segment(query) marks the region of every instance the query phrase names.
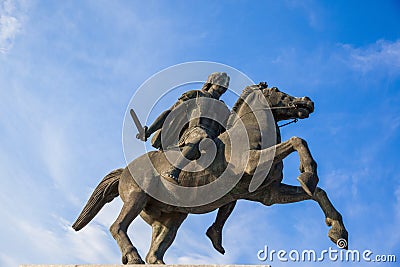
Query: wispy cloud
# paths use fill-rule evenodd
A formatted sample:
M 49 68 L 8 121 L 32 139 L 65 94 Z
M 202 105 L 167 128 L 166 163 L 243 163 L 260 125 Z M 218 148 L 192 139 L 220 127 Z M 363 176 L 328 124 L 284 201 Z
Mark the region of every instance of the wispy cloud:
M 323 21 L 321 14 L 323 14 L 323 10 L 319 7 L 318 2 L 316 2 L 312 0 L 298 1 L 290 0 L 286 0 L 285 2 L 289 8 L 296 9 L 304 13 L 308 23 L 310 27 L 317 30 L 321 30 L 323 27 Z
M 383 68 L 391 73 L 399 73 L 400 67 L 400 40 L 393 42 L 385 40 L 379 40 L 375 43 L 365 47 L 358 47 L 358 48 L 348 44 L 343 44 L 342 47 L 348 52 L 349 56 L 347 60 L 351 67 L 354 69 L 365 73 Z
M 60 217 L 53 217 L 55 225 L 59 227 L 45 227 L 41 224 L 33 222 L 21 221 L 16 224 L 18 228 L 25 237 L 24 247 L 32 253 L 36 253 L 40 255 L 46 255 L 46 262 L 51 263 L 64 262 L 75 263 L 73 262 L 100 263 L 106 263 L 117 262 L 119 257 L 117 250 L 110 246 L 107 237 L 108 233 L 101 225 L 95 224 L 90 224 L 78 234 L 70 227 L 70 223 Z M 26 256 L 20 260 L 38 261 L 32 258 L 25 258 Z
M 27 5 L 25 1 L 11 0 L 3 0 L 0 4 L 0 53 L 5 53 L 11 49 L 13 45 L 15 37 L 21 32 L 25 18 L 26 14 L 26 9 Z

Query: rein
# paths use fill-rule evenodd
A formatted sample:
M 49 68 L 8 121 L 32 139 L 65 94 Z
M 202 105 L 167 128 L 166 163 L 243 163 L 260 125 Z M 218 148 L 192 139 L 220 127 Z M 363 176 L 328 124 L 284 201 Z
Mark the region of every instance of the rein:
M 284 109 L 290 109 L 295 108 L 297 107 L 293 104 L 288 105 L 290 106 L 284 107 L 271 107 L 254 110 L 248 112 L 242 115 L 231 124 L 232 126 L 236 124 L 237 121 L 241 119 L 245 116 L 249 114 L 253 113 L 257 111 L 267 110 Z M 277 126 L 280 128 L 288 125 L 293 123 L 297 123 L 298 122 L 298 118 L 296 118 L 291 121 L 284 124 Z
M 291 121 L 281 125 L 278 125 L 279 128 L 286 126 L 293 123 L 297 123 L 298 121 L 298 119 L 296 118 Z

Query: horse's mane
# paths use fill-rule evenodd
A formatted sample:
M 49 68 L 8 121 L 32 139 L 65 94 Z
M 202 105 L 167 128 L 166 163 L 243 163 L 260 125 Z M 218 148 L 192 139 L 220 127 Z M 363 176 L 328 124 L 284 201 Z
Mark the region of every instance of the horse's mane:
M 250 94 L 254 92 L 254 90 L 260 89 L 258 85 L 253 85 L 249 86 L 246 86 L 243 90 L 241 94 L 236 102 L 233 107 L 227 121 L 226 129 L 228 129 L 232 127 L 234 122 L 235 122 L 235 118 L 237 113 L 238 112 L 245 101 L 245 100 Z

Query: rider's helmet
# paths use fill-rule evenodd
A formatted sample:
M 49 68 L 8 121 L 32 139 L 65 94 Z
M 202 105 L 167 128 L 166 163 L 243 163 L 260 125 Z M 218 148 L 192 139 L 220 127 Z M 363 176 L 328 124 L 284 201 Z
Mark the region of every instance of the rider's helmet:
M 230 77 L 224 72 L 215 72 L 211 74 L 210 74 L 206 82 L 208 84 L 212 84 L 219 85 L 221 88 L 218 90 L 220 94 L 226 93 L 225 92 L 229 86 Z

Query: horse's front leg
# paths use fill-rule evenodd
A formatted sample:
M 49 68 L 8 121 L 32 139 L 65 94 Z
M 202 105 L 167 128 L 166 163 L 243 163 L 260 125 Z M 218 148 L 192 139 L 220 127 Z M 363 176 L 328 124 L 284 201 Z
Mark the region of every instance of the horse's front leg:
M 328 231 L 328 236 L 336 245 L 343 245 L 344 242 L 338 243 L 339 240 L 344 240 L 345 245 L 341 248 L 347 248 L 348 237 L 348 233 L 344 225 L 341 214 L 337 211 L 329 199 L 325 191 L 317 186 L 314 196 L 310 197 L 300 186 L 293 186 L 281 183 L 276 183 L 271 186 L 267 194 L 255 194 L 252 200 L 258 201 L 269 206 L 275 204 L 287 204 L 311 199 L 317 202 L 323 211 L 326 218 L 326 224 L 332 228 Z
M 306 141 L 298 137 L 293 137 L 286 141 L 278 144 L 273 147 L 260 150 L 250 150 L 248 160 L 245 171 L 248 175 L 253 175 L 253 179 L 249 187 L 250 192 L 254 191 L 261 183 L 265 178 L 264 173 L 270 170 L 272 158 L 273 160 L 272 165 L 279 163 L 290 154 L 297 150 L 300 160 L 300 171 L 301 173 L 297 179 L 298 179 L 302 187 L 309 196 L 312 196 L 319 180 L 317 173 L 317 165 L 311 154 Z
M 280 162 L 290 154 L 295 151 L 299 154 L 300 162 L 300 171 L 301 173 L 297 179 L 300 182 L 301 186 L 308 195 L 312 196 L 319 181 L 317 173 L 317 164 L 312 156 L 309 148 L 306 141 L 298 137 L 292 137 L 287 141 L 278 144 L 273 147 L 268 148 L 260 150 L 250 150 L 249 164 L 250 168 L 254 171 L 256 169 L 263 168 L 263 165 L 268 168 L 270 165 L 272 158 L 274 158 L 272 164 L 276 164 Z M 248 173 L 252 175 L 254 173 Z
M 348 233 L 345 227 L 342 219 L 342 215 L 337 211 L 329 199 L 325 191 L 318 186 L 312 198 L 313 200 L 317 201 L 324 213 L 326 218 L 326 224 L 331 227 L 331 228 L 328 234 L 329 238 L 335 243 L 342 248 L 348 249 Z M 337 242 L 342 239 L 345 239 L 345 243 L 339 243 Z
M 274 164 L 281 161 L 289 155 L 295 151 L 297 151 L 300 159 L 300 169 L 301 175 L 297 178 L 300 183 L 302 187 L 308 195 L 313 196 L 319 179 L 317 173 L 317 165 L 311 154 L 306 141 L 298 137 L 293 137 L 288 140 L 275 146 L 275 151 Z

